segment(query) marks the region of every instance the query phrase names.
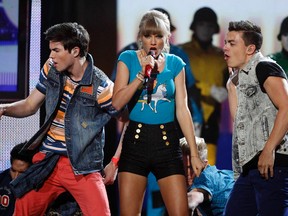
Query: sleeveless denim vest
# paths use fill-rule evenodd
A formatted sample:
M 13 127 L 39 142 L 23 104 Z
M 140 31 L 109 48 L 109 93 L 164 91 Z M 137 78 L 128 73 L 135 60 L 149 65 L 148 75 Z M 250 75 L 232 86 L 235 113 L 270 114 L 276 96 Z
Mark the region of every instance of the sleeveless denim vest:
M 273 128 L 277 112 L 277 108 L 273 104 L 266 93 L 262 92 L 257 77 L 255 68 L 260 61 L 274 61 L 265 57 L 260 52 L 255 54 L 246 66 L 239 73 L 239 83 L 237 87 L 238 106 L 234 124 L 232 144 L 232 155 L 233 169 L 235 173 L 235 176 L 242 172 L 242 167 L 254 157 L 257 153 L 263 149 Z M 283 154 L 288 155 L 288 135 L 286 134 L 276 152 Z

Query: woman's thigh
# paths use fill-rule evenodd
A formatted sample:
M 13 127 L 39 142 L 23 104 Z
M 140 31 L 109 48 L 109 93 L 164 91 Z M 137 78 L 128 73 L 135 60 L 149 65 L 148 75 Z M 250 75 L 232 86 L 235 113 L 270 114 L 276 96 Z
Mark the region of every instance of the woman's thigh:
M 174 216 L 179 215 L 183 216 L 184 215 L 188 215 L 188 202 L 187 193 L 186 180 L 184 175 L 178 174 L 177 175 L 173 175 L 163 178 L 159 179 L 158 182 L 163 200 L 167 209 L 169 215 L 173 215 Z
M 140 215 L 142 210 L 142 206 L 144 198 L 145 191 L 147 183 L 147 177 L 127 172 L 122 172 L 118 174 L 119 188 L 120 215 Z

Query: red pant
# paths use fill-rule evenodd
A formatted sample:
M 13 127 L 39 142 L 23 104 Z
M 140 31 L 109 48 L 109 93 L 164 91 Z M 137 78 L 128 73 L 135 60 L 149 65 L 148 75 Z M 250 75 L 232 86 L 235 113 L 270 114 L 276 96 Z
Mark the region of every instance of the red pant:
M 106 216 L 110 215 L 110 211 L 108 199 L 105 186 L 103 182 L 101 174 L 98 172 L 85 175 L 75 175 L 73 172 L 68 158 L 61 156 L 52 173 L 41 188 L 37 191 L 32 190 L 20 198 L 16 200 L 14 216 L 39 216 L 44 214 L 48 206 L 63 192 L 67 190 L 71 193 L 79 205 L 82 211 L 85 216 Z M 44 158 L 44 154 L 39 152 L 33 158 L 34 163 Z

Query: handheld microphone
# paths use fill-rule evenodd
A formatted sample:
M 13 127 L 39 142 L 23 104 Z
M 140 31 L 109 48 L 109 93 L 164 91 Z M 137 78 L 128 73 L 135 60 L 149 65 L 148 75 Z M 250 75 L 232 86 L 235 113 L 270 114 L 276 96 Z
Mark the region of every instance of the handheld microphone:
M 150 78 L 152 70 L 152 69 L 151 65 L 146 65 L 145 67 L 145 71 L 144 78 Z M 154 50 L 150 50 L 148 53 L 148 55 L 150 55 L 154 57 L 155 55 L 155 51 Z

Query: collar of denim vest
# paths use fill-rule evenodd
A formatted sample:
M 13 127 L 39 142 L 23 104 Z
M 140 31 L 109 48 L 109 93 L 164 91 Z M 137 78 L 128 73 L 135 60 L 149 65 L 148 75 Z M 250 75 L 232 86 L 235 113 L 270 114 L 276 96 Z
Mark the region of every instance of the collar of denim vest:
M 259 61 L 259 59 L 263 57 L 262 53 L 259 51 L 257 52 L 256 52 L 244 67 L 240 72 L 242 71 L 247 74 L 248 74 L 251 69 L 255 66 L 255 63 Z
M 79 84 L 82 85 L 90 85 L 92 84 L 93 70 L 94 61 L 91 55 L 88 52 L 86 59 L 88 62 L 87 68 L 85 69 L 84 74 Z

